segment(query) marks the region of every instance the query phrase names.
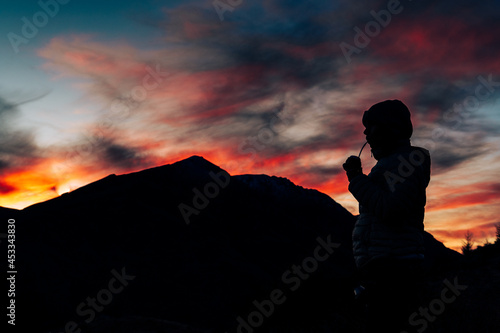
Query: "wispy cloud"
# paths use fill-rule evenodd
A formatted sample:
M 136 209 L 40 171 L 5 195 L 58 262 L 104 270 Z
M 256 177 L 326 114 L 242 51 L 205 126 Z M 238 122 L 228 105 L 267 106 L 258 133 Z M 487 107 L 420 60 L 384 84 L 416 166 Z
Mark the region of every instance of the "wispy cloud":
M 0 160 L 0 172 L 13 172 L 14 165 L 27 165 L 35 159 L 43 158 L 43 163 L 63 165 L 64 175 L 50 182 L 69 184 L 77 179 L 88 180 L 116 171 L 125 172 L 174 161 L 192 154 L 201 154 L 233 173 L 265 173 L 286 176 L 304 186 L 317 188 L 337 197 L 346 197 L 347 185 L 341 165 L 347 156 L 358 152 L 364 141 L 361 113 L 374 103 L 387 99 L 402 99 L 410 108 L 415 127 L 415 142 L 431 149 L 433 176 L 447 177 L 451 173 L 470 179 L 467 173 L 471 160 L 484 164 L 498 136 L 498 119 L 491 110 L 499 107 L 500 87 L 472 113 L 462 119 L 459 125 L 449 120 L 449 110 L 473 95 L 480 76 L 493 75 L 494 80 L 500 81 L 498 12 L 494 2 L 447 1 L 436 3 L 404 2 L 405 8 L 348 64 L 339 46 L 341 42 L 353 43 L 354 27 L 364 28 L 373 17 L 370 12 L 384 9 L 388 2 L 381 1 L 369 4 L 348 1 L 314 2 L 266 0 L 246 3 L 225 16 L 222 23 L 210 3 L 193 3 L 155 10 L 155 14 L 137 13 L 135 21 L 156 29 L 159 34 L 143 37 L 149 48 L 140 47 L 126 39 L 107 41 L 95 35 L 62 33 L 38 50 L 38 55 L 44 62 L 43 69 L 54 78 L 70 78 L 79 83 L 73 88 L 99 108 L 94 122 L 75 135 L 74 140 L 40 150 L 35 144 L 33 133 L 16 129 L 9 120 L 0 124 L 2 145 Z M 471 208 L 494 202 L 497 191 L 488 188 L 445 198 L 446 189 L 430 190 L 429 211 L 447 211 L 453 207 Z M 0 99 L 0 117 L 10 120 L 16 107 Z M 471 180 L 472 186 L 496 182 L 486 171 L 480 180 Z M 0 191 L 14 191 L 20 186 L 0 182 Z

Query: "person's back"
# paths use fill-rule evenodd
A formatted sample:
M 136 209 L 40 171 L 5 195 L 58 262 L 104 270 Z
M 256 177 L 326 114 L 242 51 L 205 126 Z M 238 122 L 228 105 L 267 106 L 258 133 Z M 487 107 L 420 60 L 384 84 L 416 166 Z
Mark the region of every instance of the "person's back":
M 378 161 L 367 176 L 362 173 L 361 162 L 358 157 L 351 156 L 344 165 L 350 183 L 349 190 L 358 201 L 360 214 L 353 230 L 353 245 L 355 260 L 366 290 L 369 309 L 369 327 L 384 328 L 385 332 L 400 331 L 404 323 L 408 324 L 408 316 L 417 303 L 418 284 L 421 277 L 424 252 L 422 231 L 426 198 L 425 191 L 430 179 L 430 158 L 427 150 L 409 145 L 413 129 L 408 108 L 401 102 L 394 100 L 377 103 L 364 113 L 363 122 L 366 129 L 364 133 L 374 156 Z

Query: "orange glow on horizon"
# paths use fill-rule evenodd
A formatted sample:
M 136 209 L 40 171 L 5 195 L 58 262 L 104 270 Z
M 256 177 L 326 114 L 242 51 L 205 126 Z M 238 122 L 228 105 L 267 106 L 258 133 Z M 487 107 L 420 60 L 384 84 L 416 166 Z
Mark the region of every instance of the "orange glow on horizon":
M 21 209 L 33 204 L 48 200 L 104 177 L 113 172 L 90 173 L 75 169 L 71 172 L 66 172 L 63 177 L 54 166 L 59 163 L 42 163 L 32 170 L 27 170 L 11 173 L 4 177 L 4 185 L 15 187 L 15 189 L 0 195 L 2 206 Z M 294 161 L 294 155 L 272 158 L 266 161 L 254 162 L 246 160 L 245 164 L 239 164 L 237 160 L 230 158 L 230 151 L 221 151 L 197 154 L 217 165 L 230 167 L 226 170 L 232 175 L 241 174 L 260 174 L 265 173 L 269 174 L 268 170 L 277 169 Z M 345 175 L 341 173 L 318 182 L 308 176 L 297 173 L 288 177 L 294 183 L 303 187 L 315 189 L 328 195 L 341 204 L 345 203 L 336 197 L 349 197 L 350 193 L 347 190 L 348 183 Z M 451 210 L 459 208 L 470 207 L 490 201 L 496 198 L 492 192 L 477 196 L 473 193 L 457 196 L 446 201 L 441 205 L 431 205 L 427 212 Z M 446 246 L 460 252 L 465 232 L 465 229 L 458 229 L 454 231 L 445 231 L 441 228 L 437 227 L 438 221 L 426 222 L 426 229 L 434 235 L 436 239 L 443 242 Z M 466 229 L 476 234 L 476 245 L 481 245 L 487 240 L 494 241 L 494 231 L 492 227 L 484 225 Z M 158 165 L 170 164 L 188 157 L 193 154 L 179 154 L 174 158 L 162 161 Z M 460 217 L 456 217 L 457 224 L 463 224 Z M 141 170 L 130 170 L 122 173 L 136 172 Z M 453 225 L 453 221 L 448 221 L 448 224 Z M 47 170 L 54 170 L 48 173 Z

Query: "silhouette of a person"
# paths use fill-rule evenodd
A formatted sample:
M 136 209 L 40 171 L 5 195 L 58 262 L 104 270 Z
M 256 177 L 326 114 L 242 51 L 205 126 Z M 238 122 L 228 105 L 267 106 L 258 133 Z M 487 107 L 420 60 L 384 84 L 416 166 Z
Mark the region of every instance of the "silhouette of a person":
M 350 156 L 343 165 L 349 181 L 349 190 L 359 203 L 359 215 L 353 230 L 353 247 L 356 265 L 365 291 L 367 315 L 367 327 L 370 332 L 400 332 L 404 327 L 408 327 L 410 314 L 418 310 L 419 288 L 423 275 L 422 265 L 424 257 L 423 234 L 424 207 L 426 203 L 426 188 L 430 180 L 430 159 L 429 152 L 422 148 L 411 146 L 410 140 L 413 130 L 409 111 L 405 104 L 398 100 L 387 100 L 374 105 L 364 113 L 362 120 L 365 130 L 366 139 L 377 162 L 368 175 L 363 174 L 360 157 Z

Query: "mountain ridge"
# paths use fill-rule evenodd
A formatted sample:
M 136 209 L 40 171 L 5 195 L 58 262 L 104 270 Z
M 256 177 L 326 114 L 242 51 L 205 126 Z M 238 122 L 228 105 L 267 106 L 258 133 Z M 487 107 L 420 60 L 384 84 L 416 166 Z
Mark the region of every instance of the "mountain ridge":
M 351 235 L 356 217 L 327 195 L 319 191 L 298 186 L 286 178 L 263 175 L 232 175 L 198 155 L 181 161 L 124 175 L 110 175 L 59 197 L 32 205 L 16 212 L 17 258 L 18 270 L 24 273 L 18 277 L 20 311 L 32 315 L 38 331 L 61 329 L 70 321 L 91 333 L 106 318 L 146 317 L 187 324 L 194 329 L 219 331 L 236 329 L 239 318 L 244 318 L 255 311 L 254 303 L 267 299 L 273 290 L 281 290 L 287 300 L 269 320 L 269 324 L 290 318 L 319 315 L 327 311 L 341 311 L 351 301 L 353 285 L 356 281 Z M 76 309 L 90 296 L 96 295 L 116 272 L 123 272 L 136 278 L 89 322 L 90 317 L 80 315 Z M 305 263 L 318 245 L 327 242 L 339 246 L 305 278 L 290 271 L 291 267 Z M 429 270 L 451 261 L 456 256 L 431 236 L 426 238 L 434 245 L 428 255 Z M 189 206 L 192 210 L 187 224 L 181 207 Z M 296 291 L 289 286 L 298 286 Z

